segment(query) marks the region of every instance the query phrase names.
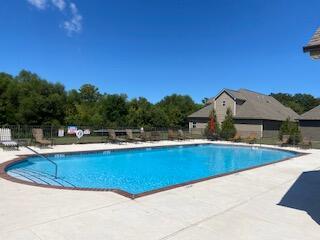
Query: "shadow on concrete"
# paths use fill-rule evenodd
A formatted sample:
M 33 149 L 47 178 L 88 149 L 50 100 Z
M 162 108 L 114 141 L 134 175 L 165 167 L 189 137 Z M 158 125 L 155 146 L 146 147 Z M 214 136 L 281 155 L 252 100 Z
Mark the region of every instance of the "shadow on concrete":
M 311 171 L 302 173 L 299 177 L 284 196 L 278 204 L 278 205 L 296 209 L 302 210 L 306 212 L 310 215 L 312 219 L 320 225 L 320 171 Z

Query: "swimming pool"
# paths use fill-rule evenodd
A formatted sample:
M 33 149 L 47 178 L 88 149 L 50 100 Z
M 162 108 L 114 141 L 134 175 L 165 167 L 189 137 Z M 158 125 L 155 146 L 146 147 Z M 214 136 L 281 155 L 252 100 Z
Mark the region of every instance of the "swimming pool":
M 38 184 L 52 186 L 74 188 L 97 189 L 107 189 L 124 193 L 131 196 L 139 195 L 190 183 L 233 172 L 272 163 L 289 158 L 293 157 L 297 154 L 293 152 L 262 148 L 212 144 L 206 144 L 202 145 L 189 145 L 169 147 L 149 148 L 134 149 L 117 151 L 101 151 L 97 152 L 64 154 L 46 155 L 58 165 L 58 178 L 54 179 L 54 167 L 50 162 L 35 156 L 29 157 L 6 168 L 7 174 L 14 178 Z

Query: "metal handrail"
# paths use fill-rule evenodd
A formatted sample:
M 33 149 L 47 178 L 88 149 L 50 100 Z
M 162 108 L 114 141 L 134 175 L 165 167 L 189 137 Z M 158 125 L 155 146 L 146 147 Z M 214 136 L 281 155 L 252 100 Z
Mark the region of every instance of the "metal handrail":
M 58 167 L 57 163 L 56 163 L 44 155 L 41 154 L 31 148 L 27 146 L 24 147 L 26 148 L 34 153 L 39 156 L 53 164 L 55 167 L 55 172 L 54 176 L 56 180 L 58 172 Z

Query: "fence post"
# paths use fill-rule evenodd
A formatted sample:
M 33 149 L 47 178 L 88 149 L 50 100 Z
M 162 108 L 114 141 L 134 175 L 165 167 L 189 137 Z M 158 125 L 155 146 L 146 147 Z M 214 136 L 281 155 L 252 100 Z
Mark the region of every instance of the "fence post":
M 53 140 L 53 127 L 51 123 L 50 135 L 50 139 Z
M 20 126 L 19 124 L 18 126 L 18 141 L 22 140 L 21 139 Z
M 104 127 L 101 126 L 100 130 L 101 132 L 101 142 L 103 142 L 103 131 Z M 99 130 L 99 129 L 98 128 L 98 130 Z M 98 134 L 99 134 L 99 133 L 98 132 Z
M 51 126 L 50 133 L 50 137 L 52 140 L 52 123 Z

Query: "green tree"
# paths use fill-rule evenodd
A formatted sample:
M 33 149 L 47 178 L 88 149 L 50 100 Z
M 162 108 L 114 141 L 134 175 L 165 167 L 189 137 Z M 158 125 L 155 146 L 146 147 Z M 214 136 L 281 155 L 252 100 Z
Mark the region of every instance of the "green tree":
M 72 90 L 71 90 L 67 93 L 65 109 L 65 123 L 68 125 L 79 124 L 80 120 L 81 121 L 79 116 L 78 113 L 77 106 L 80 105 L 81 101 L 80 100 L 80 95 L 78 91 L 74 89 Z
M 128 111 L 128 107 L 127 96 L 124 94 L 113 94 L 109 95 L 107 94 L 102 97 L 100 102 L 99 105 L 99 110 L 102 117 L 102 119 L 105 125 L 115 127 L 122 127 L 126 126 L 126 123 Z
M 174 95 L 164 97 L 156 106 L 162 109 L 167 116 L 169 123 L 168 121 L 168 126 L 171 127 L 187 127 L 188 122 L 187 120 L 187 116 L 200 108 L 200 106 L 196 104 L 195 103 L 190 96 L 173 94 Z
M 66 113 L 66 117 L 65 120 L 66 124 L 87 125 L 87 126 L 94 125 L 98 125 L 98 126 L 103 124 L 103 119 L 99 111 L 99 102 L 101 98 L 101 94 L 96 86 L 89 84 L 85 84 L 80 87 L 79 91 L 73 90 L 69 91 L 67 95 L 67 100 L 65 109 Z
M 83 125 L 87 126 L 94 125 L 102 125 L 102 118 L 98 111 L 97 107 L 98 107 L 95 103 L 94 105 L 90 104 L 81 103 L 75 105 L 75 114 L 69 118 L 67 123 L 70 124 Z
M 128 106 L 127 123 L 129 127 L 151 127 L 152 115 L 152 110 L 153 106 L 152 105 L 146 98 L 141 97 L 137 99 L 136 98 L 131 100 L 128 104 Z
M 58 83 L 54 84 L 48 82 L 42 79 L 37 75 L 27 71 L 23 70 L 19 74 L 15 79 L 17 82 L 17 86 L 16 90 L 17 94 L 16 111 L 16 122 L 20 124 L 40 125 L 43 124 L 59 123 L 63 123 L 65 116 L 65 111 L 66 93 L 64 89 L 64 86 Z
M 289 143 L 294 144 L 296 144 L 300 142 L 301 140 L 301 133 L 298 124 L 299 123 L 293 122 L 288 118 L 281 124 L 279 132 L 279 139 L 281 140 L 283 137 L 283 135 L 289 135 Z
M 297 94 L 293 95 L 285 93 L 272 93 L 269 95 L 273 97 L 276 99 L 281 103 L 286 106 L 289 107 L 293 110 L 299 114 L 301 114 L 308 111 L 317 106 L 320 105 L 320 100 L 309 94 Z
M 15 111 L 16 113 L 16 108 L 18 104 L 18 96 L 17 91 L 14 90 L 17 89 L 17 83 L 11 75 L 4 73 L 0 73 L 0 124 L 15 124 L 16 122 Z
M 151 112 L 150 126 L 158 128 L 168 127 L 170 125 L 168 116 L 164 110 L 156 106 L 153 106 Z
M 294 95 L 294 101 L 303 107 L 303 112 L 306 112 L 310 110 L 319 105 L 320 105 L 320 99 L 318 99 L 309 94 L 301 94 L 299 93 Z
M 97 102 L 100 96 L 99 89 L 93 85 L 89 84 L 83 84 L 79 90 L 79 94 L 80 100 L 82 102 L 94 103 Z
M 233 116 L 232 112 L 230 108 L 228 108 L 226 112 L 226 115 L 224 120 L 221 125 L 221 131 L 220 135 L 223 139 L 227 140 L 234 137 L 236 133 L 236 129 L 234 125 Z

